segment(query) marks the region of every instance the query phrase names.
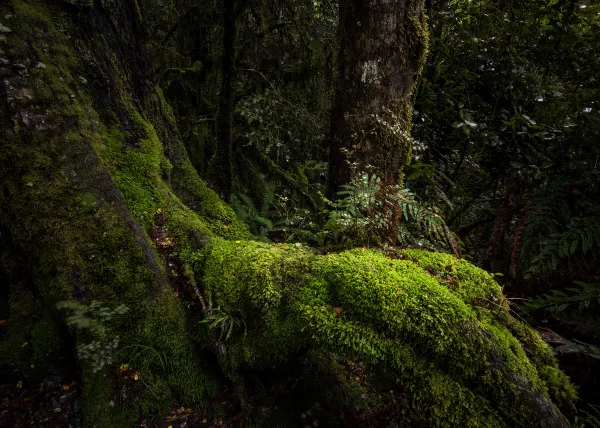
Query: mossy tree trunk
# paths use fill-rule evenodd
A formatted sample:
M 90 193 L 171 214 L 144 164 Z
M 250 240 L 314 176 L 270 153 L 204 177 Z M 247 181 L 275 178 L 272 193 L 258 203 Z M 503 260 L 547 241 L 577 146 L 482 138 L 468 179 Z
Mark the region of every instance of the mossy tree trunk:
M 0 350 L 0 366 L 21 370 L 25 379 L 36 380 L 36 373 L 43 375 L 70 340 L 57 334 L 64 314 L 57 311 L 58 301 L 96 302 L 109 309 L 124 304 L 130 312 L 107 323 L 105 336 L 91 337 L 87 331 L 71 331 L 76 344 L 89 344 L 91 340 L 105 347 L 118 336 L 121 352 L 112 359 L 126 360 L 136 355 L 136 367 L 147 387 L 128 389 L 127 398 L 119 392 L 127 380 L 114 374 L 114 365 L 100 367 L 101 360 L 81 360 L 85 392 L 84 419 L 86 426 L 132 426 L 141 414 L 166 414 L 173 403 L 173 390 L 182 401 L 198 406 L 216 388 L 213 376 L 201 369 L 186 328 L 185 307 L 175 294 L 191 281 L 182 264 L 172 257 L 180 250 L 198 248 L 217 234 L 241 240 L 250 236 L 231 209 L 209 190 L 191 165 L 180 140 L 172 113 L 156 83 L 144 42 L 140 11 L 135 0 L 69 1 L 15 0 L 0 2 L 0 140 L 0 230 L 11 245 L 10 254 L 2 256 L 2 277 L 17 279 L 0 285 L 9 296 L 8 332 Z M 122 401 L 114 407 L 108 402 L 116 395 Z
M 71 329 L 69 338 L 79 345 L 98 343 L 102 347 L 118 336 L 121 342 L 109 365 L 99 366 L 97 358 L 79 358 L 85 391 L 84 426 L 115 427 L 136 426 L 144 416 L 165 416 L 176 402 L 199 410 L 231 393 L 231 384 L 244 385 L 244 375 L 267 380 L 254 390 L 273 394 L 256 407 L 258 416 L 266 419 L 273 402 L 286 404 L 291 396 L 314 405 L 313 393 L 322 398 L 331 415 L 360 412 L 355 421 L 377 420 L 381 425 L 408 418 L 433 426 L 568 426 L 558 408 L 570 410 L 576 393 L 538 334 L 511 317 L 499 287 L 489 274 L 448 255 L 414 251 L 391 253 L 358 250 L 323 256 L 301 246 L 256 244 L 231 210 L 198 178 L 181 143 L 172 112 L 156 86 L 141 31 L 142 16 L 134 0 L 59 1 L 55 0 L 12 0 L 0 3 L 0 181 L 0 243 L 7 243 L 1 254 L 2 296 L 9 295 L 8 331 L 0 349 L 0 363 L 25 374 L 25 387 L 37 387 L 36 377 L 56 369 L 51 366 L 71 343 L 64 339 L 64 315 L 55 309 L 58 301 L 99 302 L 103 307 L 128 306 L 128 314 L 107 321 L 103 335 Z M 127 363 L 138 377 L 132 378 L 118 368 Z M 286 365 L 303 369 L 300 377 Z M 210 324 L 197 323 L 211 315 Z
M 411 147 L 410 136 L 414 87 L 418 76 L 421 72 L 427 52 L 428 36 L 423 0 L 341 0 L 339 4 L 340 22 L 338 74 L 335 95 L 335 103 L 331 120 L 331 137 L 328 193 L 332 197 L 340 186 L 348 183 L 357 173 L 366 172 L 377 174 L 387 184 L 396 184 L 401 176 L 401 169 L 410 161 Z

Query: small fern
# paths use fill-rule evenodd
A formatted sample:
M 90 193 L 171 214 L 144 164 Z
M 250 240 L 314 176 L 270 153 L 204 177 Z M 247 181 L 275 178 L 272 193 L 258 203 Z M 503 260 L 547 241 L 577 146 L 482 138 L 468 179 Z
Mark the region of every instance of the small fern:
M 223 312 L 220 308 L 216 308 L 214 314 L 208 316 L 201 321 L 200 324 L 209 324 L 209 328 L 219 330 L 220 333 L 219 338 L 226 341 L 232 337 L 233 332 L 243 327 L 243 335 L 245 336 L 247 332 L 247 326 L 244 320 L 227 313 Z
M 597 204 L 593 204 L 567 191 L 565 182 L 557 180 L 537 195 L 535 207 L 526 219 L 520 258 L 523 267 L 525 277 L 546 275 L 567 268 L 571 270 L 577 268 L 584 269 L 587 256 L 600 247 L 600 209 Z
M 127 306 L 121 305 L 111 308 L 103 307 L 99 301 L 92 301 L 88 304 L 68 300 L 57 303 L 57 308 L 66 312 L 65 324 L 78 333 L 77 354 L 80 360 L 89 362 L 94 374 L 104 367 L 113 363 L 116 355 L 120 340 L 119 336 L 111 334 L 108 326 L 113 319 L 122 316 L 130 310 Z
M 396 185 L 386 185 L 375 175 L 370 176 L 364 173 L 343 187 L 335 201 L 328 201 L 332 209 L 329 214 L 329 220 L 324 227 L 338 243 L 344 239 L 355 245 L 366 245 L 386 243 L 394 245 L 399 244 L 404 246 L 416 245 L 439 250 L 451 248 L 456 254 L 458 250 L 455 239 L 441 216 L 418 201 L 413 193 Z
M 572 308 L 582 311 L 587 311 L 591 309 L 593 305 L 600 304 L 600 283 L 588 284 L 582 282 L 576 281 L 574 287 L 567 288 L 565 291 L 559 290 L 554 290 L 540 298 L 527 302 L 525 306 L 531 310 L 543 310 L 552 313 L 560 313 Z
M 595 405 L 588 403 L 589 411 L 584 409 L 579 410 L 574 422 L 573 427 L 576 428 L 600 428 L 600 406 Z
M 231 196 L 230 204 L 239 219 L 246 223 L 253 234 L 257 236 L 265 237 L 267 233 L 273 230 L 273 223 L 268 217 L 264 216 L 264 212 L 259 211 L 251 198 L 243 193 L 236 193 Z M 269 194 L 273 192 L 268 188 L 263 204 L 270 205 L 269 201 L 270 197 Z

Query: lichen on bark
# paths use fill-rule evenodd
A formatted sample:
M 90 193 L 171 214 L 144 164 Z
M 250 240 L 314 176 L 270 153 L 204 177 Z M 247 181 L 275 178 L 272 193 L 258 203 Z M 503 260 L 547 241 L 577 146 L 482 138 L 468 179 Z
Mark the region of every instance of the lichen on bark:
M 340 48 L 335 100 L 331 121 L 331 136 L 328 191 L 332 198 L 341 185 L 346 184 L 359 173 L 366 172 L 378 175 L 386 184 L 400 184 L 402 180 L 402 169 L 409 162 L 412 151 L 412 142 L 411 138 L 413 95 L 426 58 L 428 47 L 428 33 L 423 0 L 406 0 L 402 1 L 374 0 L 367 1 L 345 0 L 340 2 Z

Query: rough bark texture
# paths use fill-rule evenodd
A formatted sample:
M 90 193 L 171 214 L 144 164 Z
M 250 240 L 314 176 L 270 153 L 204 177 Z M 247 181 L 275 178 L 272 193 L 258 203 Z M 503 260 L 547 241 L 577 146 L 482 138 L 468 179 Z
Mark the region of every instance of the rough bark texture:
M 215 233 L 237 239 L 250 237 L 231 209 L 213 194 L 195 173 L 180 142 L 171 112 L 154 83 L 154 76 L 143 41 L 139 12 L 133 0 L 111 0 L 70 3 L 55 1 L 16 0 L 0 3 L 2 30 L 0 39 L 0 116 L 2 121 L 0 151 L 0 218 L 1 228 L 13 247 L 10 255 L 23 265 L 4 263 L 2 269 L 11 273 L 25 265 L 24 279 L 1 285 L 9 288 L 9 319 L 7 337 L 0 350 L 0 364 L 23 371 L 26 378 L 35 379 L 35 372 L 43 373 L 49 366 L 65 338 L 58 335 L 55 321 L 62 318 L 55 308 L 58 302 L 72 299 L 85 302 L 96 300 L 109 308 L 122 304 L 129 308 L 128 316 L 108 324 L 108 336 L 119 337 L 123 347 L 153 350 L 142 353 L 137 364 L 148 387 L 122 394 L 126 385 L 106 368 L 96 373 L 92 363 L 82 360 L 83 380 L 86 393 L 83 418 L 86 426 L 131 426 L 143 414 L 166 414 L 174 403 L 173 393 L 186 403 L 198 405 L 215 389 L 215 383 L 197 360 L 185 326 L 184 308 L 174 295 L 173 268 L 157 249 L 175 251 L 174 236 L 180 246 L 200 246 Z M 76 344 L 90 339 L 72 331 Z M 156 352 L 169 366 L 157 364 Z M 120 405 L 110 406 L 111 397 L 117 397 Z M 23 352 L 21 344 L 28 341 L 31 346 Z M 118 358 L 128 358 L 125 351 Z
M 139 12 L 133 0 L 60 1 L 12 0 L 0 3 L 0 179 L 3 187 L 0 196 L 0 272 L 9 282 L 0 284 L 2 297 L 8 295 L 8 326 L 0 348 L 0 368 L 7 367 L 34 386 L 74 344 L 87 344 L 93 337 L 74 329 L 65 334 L 64 315 L 55 309 L 58 301 L 99 302 L 108 308 L 126 304 L 130 312 L 107 323 L 105 340 L 119 336 L 121 344 L 112 364 L 95 371 L 94 358 L 79 360 L 85 394 L 83 421 L 86 427 L 137 427 L 143 418 L 160 418 L 182 404 L 200 411 L 213 403 L 254 404 L 243 410 L 259 409 L 254 417 L 274 427 L 272 408 L 320 396 L 335 425 L 343 414 L 358 415 L 355 425 L 386 426 L 407 416 L 427 426 L 532 426 L 567 427 L 559 408 L 569 410 L 577 394 L 538 335 L 511 317 L 499 287 L 489 274 L 451 256 L 410 250 L 391 254 L 358 250 L 321 256 L 302 246 L 261 244 L 251 241 L 246 229 L 196 174 L 180 141 L 172 114 L 157 88 L 143 42 Z M 212 313 L 223 322 L 216 329 L 196 321 Z M 138 381 L 123 375 L 120 364 L 129 364 Z M 283 424 L 294 427 L 293 413 L 284 413 Z M 232 333 L 227 341 L 219 336 L 218 329 Z M 289 366 L 303 369 L 301 376 Z M 243 385 L 256 385 L 254 392 Z
M 335 105 L 332 115 L 332 143 L 330 147 L 329 192 L 331 196 L 342 185 L 347 183 L 358 173 L 365 171 L 377 174 L 388 184 L 398 183 L 402 168 L 410 160 L 411 150 L 410 135 L 414 86 L 423 66 L 427 50 L 428 37 L 423 0 L 341 0 L 339 4 L 340 18 L 340 46 Z

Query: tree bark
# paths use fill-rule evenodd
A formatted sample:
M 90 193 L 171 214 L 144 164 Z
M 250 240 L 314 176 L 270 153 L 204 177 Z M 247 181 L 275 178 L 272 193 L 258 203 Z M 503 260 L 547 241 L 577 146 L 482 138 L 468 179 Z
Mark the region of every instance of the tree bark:
M 107 334 L 98 341 L 119 338 L 121 353 L 113 357 L 125 360 L 138 353 L 136 369 L 147 387 L 132 393 L 123 377 L 114 376 L 114 365 L 97 371 L 99 361 L 80 360 L 85 397 L 83 414 L 85 426 L 134 426 L 144 412 L 167 414 L 175 398 L 199 407 L 215 385 L 213 376 L 201 369 L 185 324 L 186 312 L 176 292 L 187 283 L 184 266 L 174 255 L 181 248 L 197 248 L 216 235 L 245 240 L 250 236 L 231 209 L 207 188 L 191 165 L 180 140 L 172 113 L 154 82 L 153 70 L 145 46 L 139 14 L 134 0 L 109 0 L 81 2 L 15 0 L 0 2 L 0 183 L 0 231 L 11 244 L 9 255 L 2 257 L 0 272 L 4 278 L 18 278 L 0 286 L 10 302 L 6 338 L 0 346 L 0 368 L 32 380 L 52 374 L 50 360 L 64 345 L 89 343 L 89 332 L 71 331 L 70 338 L 57 335 L 54 320 L 64 320 L 64 313 L 57 311 L 57 302 L 68 301 L 87 303 L 94 300 L 109 309 L 124 304 L 130 312 L 105 326 Z M 157 364 L 156 354 L 169 365 Z M 193 309 L 198 301 L 191 297 Z
M 401 178 L 401 170 L 410 160 L 412 146 L 410 138 L 413 98 L 416 80 L 421 72 L 427 52 L 428 36 L 423 0 L 341 0 L 339 4 L 340 22 L 338 75 L 335 96 L 335 103 L 331 120 L 331 137 L 328 191 L 330 196 L 359 173 L 368 172 L 380 176 L 386 184 L 397 184 Z
M 233 137 L 232 133 L 233 125 L 234 95 L 235 57 L 236 23 L 236 0 L 224 0 L 223 17 L 223 27 L 222 78 L 217 119 L 217 147 L 208 169 L 208 179 L 211 185 L 224 200 L 229 200 L 232 191 L 233 179 Z

